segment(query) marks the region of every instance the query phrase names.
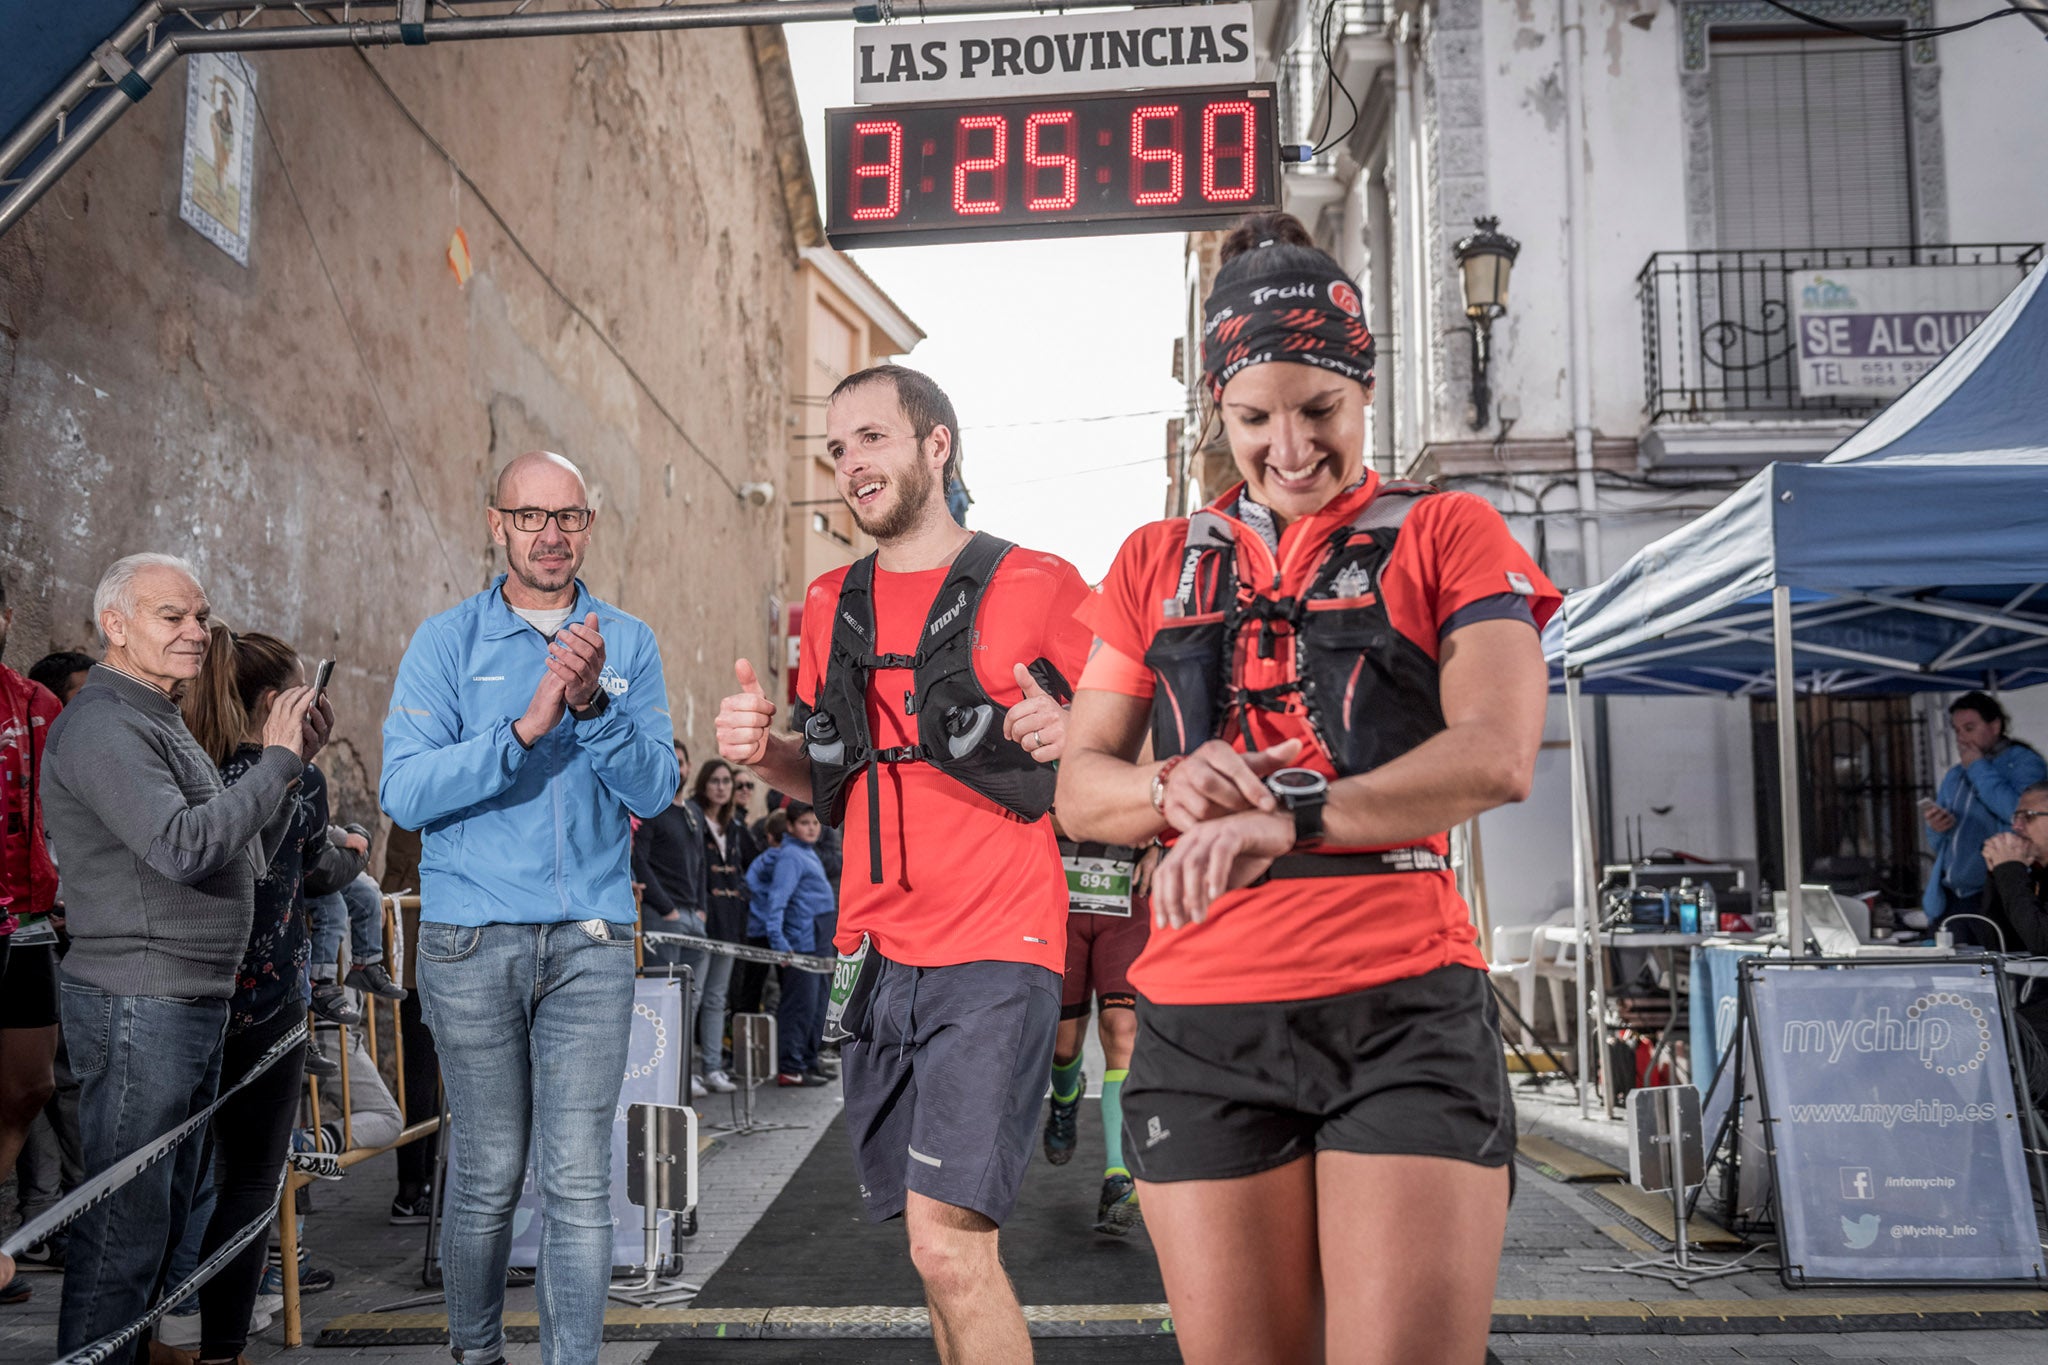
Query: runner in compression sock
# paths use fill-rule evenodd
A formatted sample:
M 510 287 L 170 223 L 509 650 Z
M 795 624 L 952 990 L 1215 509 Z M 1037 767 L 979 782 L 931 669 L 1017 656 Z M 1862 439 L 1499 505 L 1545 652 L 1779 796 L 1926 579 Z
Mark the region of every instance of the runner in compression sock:
M 1104 1070 L 1101 1103 L 1107 1155 L 1105 1175 L 1129 1174 L 1125 1161 L 1123 1145 L 1123 1117 L 1121 1107 L 1121 1090 L 1128 1073 L 1127 1069 L 1119 1070 Z M 1055 1069 L 1056 1087 L 1058 1073 Z
M 1063 1064 L 1055 1060 L 1051 1073 L 1052 1098 L 1061 1105 L 1072 1104 L 1080 1098 L 1084 1083 L 1082 1072 L 1083 1056 L 1079 1054 Z M 1122 1073 L 1110 1073 L 1118 1075 L 1120 1081 Z

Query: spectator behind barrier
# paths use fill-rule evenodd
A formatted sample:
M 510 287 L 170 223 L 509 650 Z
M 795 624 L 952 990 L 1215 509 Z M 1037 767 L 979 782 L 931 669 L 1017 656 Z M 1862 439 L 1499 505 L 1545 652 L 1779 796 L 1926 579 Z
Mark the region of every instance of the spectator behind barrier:
M 50 1025 L 56 1040 L 53 1076 L 55 1092 L 31 1126 L 15 1168 L 21 1223 L 28 1223 L 52 1207 L 84 1179 L 84 1162 L 78 1134 L 78 1081 L 71 1068 L 60 1029 Z M 28 678 L 51 690 L 62 705 L 70 700 L 94 661 L 88 655 L 69 652 L 47 655 L 29 670 Z M 44 1241 L 23 1249 L 21 1261 L 61 1269 L 69 1235 L 61 1230 Z M 54 954 L 59 963 L 67 946 L 60 889 L 48 920 L 55 934 Z M 49 990 L 51 1018 L 57 1009 L 56 971 L 53 967 Z M 22 1301 L 28 1286 L 19 1284 L 14 1302 Z M 7 1290 L 0 1288 L 0 1302 L 10 1301 Z M 0 1277 L 0 1287 L 11 1283 Z
M 384 968 L 384 923 L 382 894 L 375 880 L 359 870 L 368 852 L 368 834 L 359 826 L 328 829 L 329 849 L 343 848 L 354 857 L 355 871 L 336 886 L 322 873 L 309 868 L 306 885 L 312 947 L 310 1000 L 314 1011 L 330 1021 L 356 1026 L 363 1024 L 363 1014 L 348 1001 L 346 991 L 352 989 L 383 1000 L 403 1000 L 409 992 L 395 983 Z M 339 951 L 344 935 L 350 941 L 350 964 L 345 981 L 340 980 Z
M 786 812 L 786 836 L 780 840 L 771 872 L 759 881 L 764 893 L 755 900 L 755 913 L 750 918 L 750 941 L 782 952 L 813 953 L 826 946 L 816 938 L 816 923 L 834 911 L 836 902 L 815 849 L 821 824 L 812 806 L 793 802 Z M 778 1084 L 782 1086 L 817 1086 L 833 1078 L 822 1069 L 816 1042 L 816 1014 L 821 1007 L 826 977 L 793 967 L 776 968 L 781 992 L 777 1008 Z M 750 868 L 750 887 L 758 884 Z M 765 853 L 755 866 L 769 862 Z
M 203 1176 L 169 1275 L 178 1282 L 271 1206 L 288 1150 L 310 1046 L 297 1042 L 260 1074 L 256 1070 L 276 1045 L 305 1022 L 307 945 L 303 876 L 328 854 L 326 786 L 322 772 L 308 762 L 287 802 L 290 824 L 255 886 L 253 924 L 236 977 L 221 1065 L 224 1090 L 249 1075 L 249 1083 L 225 1099 L 213 1118 Z M 287 689 L 304 688 L 305 670 L 291 645 L 268 633 L 237 634 L 215 622 L 202 673 L 184 692 L 181 708 L 188 728 L 231 789 L 248 777 L 265 755 L 254 742 Z M 264 1264 L 264 1238 L 254 1238 L 200 1292 L 196 1325 L 187 1303 L 163 1321 L 158 1338 L 171 1346 L 198 1346 L 203 1361 L 233 1361 L 246 1346 Z
M 94 618 L 107 643 L 106 657 L 51 727 L 40 791 L 51 840 L 62 851 L 70 949 L 63 964 L 62 1025 L 81 1085 L 80 1134 L 94 1175 L 209 1105 L 215 1097 L 236 970 L 250 941 L 257 878 L 284 839 L 297 806 L 290 795 L 331 726 L 331 711 L 304 687 L 286 689 L 261 728 L 261 755 L 231 789 L 187 728 L 172 696 L 200 674 L 208 651 L 209 604 L 190 564 L 167 554 L 127 556 L 109 568 L 94 592 Z M 139 1318 L 160 1291 L 167 1251 L 183 1225 L 200 1167 L 202 1143 L 191 1141 L 120 1188 L 75 1223 L 64 1283 L 58 1349 L 71 1353 Z M 114 1353 L 113 1365 L 146 1356 L 146 1341 Z
M 1969 692 L 1958 698 L 1949 709 L 1960 760 L 1942 777 L 1931 809 L 1923 806 L 1933 858 L 1921 904 L 1928 921 L 1939 922 L 1946 916 L 1976 913 L 1982 908 L 1987 870 L 1978 854 L 1987 839 L 2012 825 L 2022 788 L 2048 778 L 2048 765 L 2033 747 L 2008 735 L 2009 718 L 1997 700 L 1982 692 Z M 1958 942 L 1979 944 L 1981 926 L 1963 919 L 1954 926 Z
M 51 690 L 61 705 L 67 705 L 85 681 L 94 661 L 89 655 L 74 651 L 59 651 L 46 655 L 30 668 L 28 678 Z
M 475 1365 L 503 1356 L 504 1268 L 530 1146 L 538 1151 L 543 1223 L 538 1273 L 545 1365 L 590 1365 L 600 1348 L 611 1264 L 610 1161 L 613 1119 L 626 1066 L 634 993 L 636 911 L 630 877 L 630 816 L 652 817 L 669 804 L 679 779 L 659 649 L 649 627 L 591 594 L 576 575 L 590 544 L 594 515 L 583 476 L 570 461 L 546 451 L 519 455 L 500 472 L 486 519 L 510 569 L 487 589 L 422 624 L 404 653 L 385 726 L 381 805 L 398 823 L 423 831 L 417 989 L 437 1046 L 459 1152 L 442 1249 L 451 1346 Z
M 55 1091 L 54 1063 L 58 1041 L 57 934 L 49 919 L 58 895 L 57 873 L 44 839 L 43 816 L 34 778 L 42 762 L 49 729 L 62 708 L 59 698 L 41 684 L 0 665 L 0 821 L 7 833 L 0 841 L 0 1177 L 13 1170 L 31 1126 Z M 0 1303 L 21 1302 L 30 1296 L 29 1285 L 10 1274 L 0 1278 Z M 0 651 L 4 649 L 13 614 L 0 583 Z
M 705 818 L 705 849 L 707 864 L 707 936 L 725 943 L 745 942 L 748 895 L 744 876 L 750 839 L 733 797 L 734 769 L 721 758 L 702 763 L 692 786 L 692 800 Z M 705 1083 L 712 1092 L 728 1093 L 737 1088 L 725 1068 L 726 1006 L 735 970 L 733 957 L 713 953 L 706 966 L 699 1016 L 699 1038 Z
M 746 865 L 744 877 L 748 902 L 746 941 L 751 946 L 768 946 L 760 926 L 769 894 L 769 887 L 789 825 L 787 809 L 776 809 L 748 831 L 758 851 Z M 755 1013 L 762 1011 L 764 987 L 772 968 L 765 962 L 742 961 L 733 968 L 732 1009 L 734 1013 Z

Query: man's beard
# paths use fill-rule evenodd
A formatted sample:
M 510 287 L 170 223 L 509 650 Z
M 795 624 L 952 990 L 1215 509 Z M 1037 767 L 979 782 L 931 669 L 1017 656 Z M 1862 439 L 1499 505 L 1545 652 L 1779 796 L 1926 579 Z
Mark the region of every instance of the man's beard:
M 579 566 L 574 556 L 567 557 L 560 571 L 563 575 L 561 582 L 551 583 L 542 581 L 537 570 L 533 567 L 530 560 L 524 562 L 508 557 L 508 566 L 513 574 L 530 590 L 539 593 L 551 593 L 560 591 L 572 583 Z
M 878 542 L 885 542 L 901 537 L 920 520 L 938 485 L 936 476 L 927 464 L 920 462 L 914 466 L 915 472 L 905 480 L 894 481 L 899 490 L 899 496 L 893 508 L 874 521 L 865 520 L 857 504 L 848 504 L 858 528 Z

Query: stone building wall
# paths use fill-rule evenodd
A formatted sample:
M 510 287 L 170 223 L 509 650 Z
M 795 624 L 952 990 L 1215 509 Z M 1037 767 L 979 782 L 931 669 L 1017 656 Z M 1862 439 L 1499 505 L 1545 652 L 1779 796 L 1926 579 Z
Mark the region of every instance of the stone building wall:
M 90 616 L 91 587 L 111 559 L 143 548 L 186 554 L 199 566 L 215 610 L 236 628 L 274 631 L 312 656 L 336 655 L 337 740 L 325 757 L 342 815 L 369 816 L 380 755 L 379 729 L 399 655 L 421 619 L 484 587 L 500 566 L 482 514 L 494 468 L 536 445 L 562 452 L 584 467 L 601 513 L 584 576 L 591 589 L 651 623 L 662 644 L 676 728 L 703 757 L 734 655 L 769 647 L 767 604 L 781 561 L 781 514 L 743 506 L 732 488 L 783 473 L 786 351 L 799 337 L 796 248 L 755 51 L 744 30 L 258 55 L 254 243 L 244 269 L 177 219 L 185 78 L 179 67 L 0 243 L 0 569 L 17 616 L 4 661 L 22 670 L 49 648 L 96 648 Z M 445 256 L 455 229 L 465 230 L 475 274 L 461 286 Z

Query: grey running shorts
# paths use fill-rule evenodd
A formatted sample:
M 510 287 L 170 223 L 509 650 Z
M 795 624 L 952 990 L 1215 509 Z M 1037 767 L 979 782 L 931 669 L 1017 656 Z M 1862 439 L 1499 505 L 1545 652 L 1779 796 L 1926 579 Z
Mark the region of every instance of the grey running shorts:
M 867 1216 L 877 1223 L 903 1214 L 908 1190 L 1003 1222 L 1016 1202 L 1030 1158 L 1048 1078 L 1060 1004 L 1061 977 L 1041 966 L 985 961 L 927 969 L 885 961 L 858 1018 L 845 1021 L 856 1036 L 841 1047 L 845 1111 Z
M 1295 1001 L 1220 1005 L 1159 1005 L 1140 997 L 1137 1040 L 1123 1095 L 1126 1153 L 1135 1176 L 1154 1183 L 1249 1176 L 1320 1151 L 1435 1156 L 1491 1167 L 1511 1164 L 1516 1146 L 1515 1118 L 1494 999 L 1484 971 L 1448 965 L 1420 975 L 1337 996 Z

